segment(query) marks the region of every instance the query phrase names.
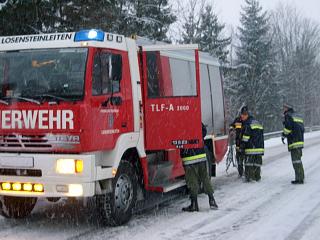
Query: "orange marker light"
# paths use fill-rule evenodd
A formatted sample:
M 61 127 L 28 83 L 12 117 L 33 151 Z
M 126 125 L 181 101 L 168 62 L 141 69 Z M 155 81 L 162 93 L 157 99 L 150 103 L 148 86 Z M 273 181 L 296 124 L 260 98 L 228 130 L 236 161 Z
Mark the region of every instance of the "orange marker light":
M 75 163 L 75 169 L 76 173 L 80 173 L 83 172 L 83 166 L 84 168 L 83 163 L 83 161 L 81 160 L 76 160 Z

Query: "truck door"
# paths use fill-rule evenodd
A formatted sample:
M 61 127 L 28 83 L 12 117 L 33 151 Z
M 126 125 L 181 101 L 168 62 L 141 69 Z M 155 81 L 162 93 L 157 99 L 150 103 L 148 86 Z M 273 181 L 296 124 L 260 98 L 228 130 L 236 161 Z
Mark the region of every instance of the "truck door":
M 201 115 L 199 68 L 198 50 L 196 45 L 170 46 L 162 46 L 156 45 L 154 46 L 144 46 L 141 53 L 142 61 L 142 73 L 143 79 L 142 86 L 143 90 L 144 112 L 145 140 L 146 150 L 158 150 L 180 148 L 190 148 L 202 146 Z
M 97 49 L 94 53 L 93 57 L 92 70 L 91 98 L 92 124 L 91 131 L 95 133 L 96 137 L 93 139 L 90 138 L 90 142 L 94 147 L 96 149 L 109 149 L 113 148 L 119 135 L 132 130 L 132 123 L 128 121 L 128 110 L 130 114 L 132 110 L 127 99 L 126 88 L 130 88 L 130 74 L 128 68 L 128 63 L 126 53 L 119 51 L 104 49 Z

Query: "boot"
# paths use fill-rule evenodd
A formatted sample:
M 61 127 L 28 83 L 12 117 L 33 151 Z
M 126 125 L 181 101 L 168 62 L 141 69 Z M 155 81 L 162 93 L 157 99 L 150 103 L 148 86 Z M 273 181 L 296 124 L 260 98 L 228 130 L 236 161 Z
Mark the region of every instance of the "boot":
M 189 198 L 191 199 L 191 204 L 187 207 L 182 208 L 182 211 L 191 212 L 197 211 L 198 213 L 199 209 L 198 204 L 197 197 L 194 198 L 194 197 Z
M 218 206 L 214 198 L 213 194 L 210 194 L 208 195 L 209 199 L 209 204 L 211 209 L 216 209 L 214 210 L 218 209 Z
M 290 182 L 293 184 L 304 184 L 304 181 L 301 181 L 295 180 Z

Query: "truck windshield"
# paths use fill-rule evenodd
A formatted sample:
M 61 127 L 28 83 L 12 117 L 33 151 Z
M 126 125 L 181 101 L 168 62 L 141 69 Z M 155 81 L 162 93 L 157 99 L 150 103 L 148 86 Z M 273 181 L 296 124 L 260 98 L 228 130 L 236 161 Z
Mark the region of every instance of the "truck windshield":
M 51 49 L 31 50 L 0 52 L 0 98 L 31 99 L 39 98 L 46 99 L 55 98 L 61 100 L 79 100 L 83 98 L 84 92 L 84 79 L 87 55 L 87 49 L 83 48 L 70 48 L 66 49 Z

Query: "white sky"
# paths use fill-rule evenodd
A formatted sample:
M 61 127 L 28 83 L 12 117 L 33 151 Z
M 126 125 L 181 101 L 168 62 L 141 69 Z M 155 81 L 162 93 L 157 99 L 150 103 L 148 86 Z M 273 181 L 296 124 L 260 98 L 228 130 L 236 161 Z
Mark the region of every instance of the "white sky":
M 306 17 L 310 18 L 316 21 L 320 24 L 320 0 L 260 0 L 260 4 L 261 4 L 264 10 L 270 10 L 276 8 L 280 2 L 282 3 L 296 6 L 296 8 L 300 10 L 302 15 Z M 228 25 L 238 26 L 239 24 L 240 13 L 241 9 L 241 5 L 244 5 L 245 0 L 210 0 L 207 2 L 213 1 L 215 12 L 219 15 L 220 22 L 224 23 Z

